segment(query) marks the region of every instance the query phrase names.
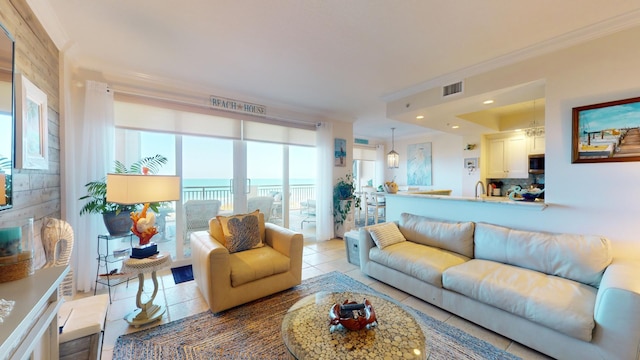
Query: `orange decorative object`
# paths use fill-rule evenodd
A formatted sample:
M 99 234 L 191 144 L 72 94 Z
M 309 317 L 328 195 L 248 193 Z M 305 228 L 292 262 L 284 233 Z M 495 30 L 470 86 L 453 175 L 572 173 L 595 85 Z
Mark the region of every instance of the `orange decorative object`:
M 139 245 L 145 245 L 149 244 L 151 239 L 154 235 L 158 233 L 157 228 L 154 226 L 155 222 L 155 214 L 151 213 L 147 214 L 149 205 L 148 203 L 144 205 L 143 209 L 140 213 L 130 212 L 130 218 L 132 219 L 133 223 L 131 230 L 135 235 L 139 237 L 140 241 Z
M 366 299 L 364 299 L 363 303 L 359 304 L 354 301 L 345 300 L 343 304 L 334 304 L 330 310 L 329 314 L 330 320 L 330 325 L 334 326 L 340 324 L 349 330 L 360 330 L 366 328 L 368 329 L 377 325 L 377 320 L 375 312 L 370 302 Z

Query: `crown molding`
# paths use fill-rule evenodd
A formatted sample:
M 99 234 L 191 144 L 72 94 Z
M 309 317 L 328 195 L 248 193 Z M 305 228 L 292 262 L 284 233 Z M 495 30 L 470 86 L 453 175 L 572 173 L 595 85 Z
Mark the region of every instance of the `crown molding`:
M 450 73 L 439 76 L 404 89 L 382 95 L 381 99 L 386 102 L 398 100 L 440 86 L 499 68 L 583 43 L 599 38 L 636 26 L 640 24 L 640 9 L 605 20 L 587 26 L 512 52 Z
M 25 0 L 47 33 L 58 49 L 58 50 L 63 51 L 67 50 L 72 45 L 71 41 L 54 10 L 49 0 Z

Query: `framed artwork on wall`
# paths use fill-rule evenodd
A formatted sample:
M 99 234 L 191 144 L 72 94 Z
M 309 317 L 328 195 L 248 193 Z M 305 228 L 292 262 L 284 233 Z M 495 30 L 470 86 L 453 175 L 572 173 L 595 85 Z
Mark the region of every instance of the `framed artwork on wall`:
M 340 167 L 345 167 L 346 165 L 346 141 L 345 139 L 335 138 L 334 145 L 334 165 Z
M 477 157 L 475 158 L 465 158 L 464 161 L 464 167 L 468 172 L 470 174 L 474 172 L 478 167 L 478 159 Z
M 431 142 L 426 142 L 428 143 L 411 144 L 407 146 L 407 185 L 432 186 L 432 161 Z
M 24 169 L 48 169 L 48 136 L 47 97 L 45 93 L 37 87 L 23 75 L 17 76 L 16 107 L 16 167 Z
M 578 107 L 573 108 L 572 115 L 572 163 L 620 162 L 625 161 L 640 161 L 640 97 L 614 101 Z

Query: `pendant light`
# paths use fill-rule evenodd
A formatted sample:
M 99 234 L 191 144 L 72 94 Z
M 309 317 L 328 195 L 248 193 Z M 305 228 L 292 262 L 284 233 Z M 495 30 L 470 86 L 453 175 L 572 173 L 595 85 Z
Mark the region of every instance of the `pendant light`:
M 387 158 L 387 162 L 388 168 L 398 168 L 399 166 L 399 155 L 394 149 L 394 132 L 395 128 L 391 128 L 392 130 L 392 150 L 388 153 Z
M 525 129 L 525 132 L 526 136 L 530 137 L 535 136 L 540 136 L 544 135 L 544 130 L 545 132 L 544 126 L 542 126 L 536 122 L 536 101 L 534 98 L 533 105 L 533 119 L 529 126 L 529 128 Z

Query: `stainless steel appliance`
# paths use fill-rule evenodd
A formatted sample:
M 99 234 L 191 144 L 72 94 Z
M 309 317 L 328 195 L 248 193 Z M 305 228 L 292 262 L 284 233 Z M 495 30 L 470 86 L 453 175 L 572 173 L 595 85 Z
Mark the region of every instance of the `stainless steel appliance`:
M 529 163 L 528 172 L 531 174 L 542 174 L 544 173 L 545 165 L 545 155 L 543 154 L 531 154 L 533 155 L 529 155 Z

